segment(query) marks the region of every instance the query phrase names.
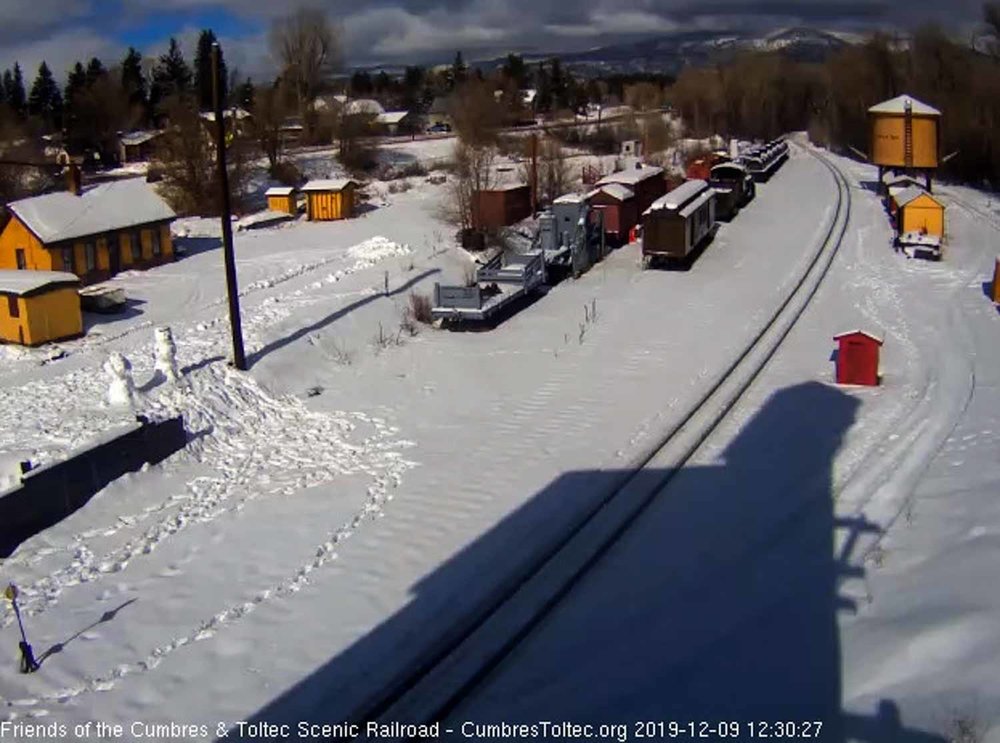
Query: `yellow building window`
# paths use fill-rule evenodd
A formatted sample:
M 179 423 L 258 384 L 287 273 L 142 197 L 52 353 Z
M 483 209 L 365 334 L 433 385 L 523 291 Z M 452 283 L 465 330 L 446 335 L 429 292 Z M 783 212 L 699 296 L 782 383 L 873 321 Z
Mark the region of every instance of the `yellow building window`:
M 92 242 L 85 243 L 85 253 L 86 271 L 89 272 L 94 271 L 96 267 L 96 245 Z
M 160 232 L 159 228 L 154 228 L 151 232 L 151 239 L 152 253 L 155 257 L 161 255 Z
M 8 304 L 8 308 L 9 314 L 11 318 L 19 318 L 19 312 L 18 297 L 11 295 L 7 295 Z
M 61 256 L 62 266 L 65 271 L 74 272 L 74 265 L 73 248 L 63 248 L 61 251 Z

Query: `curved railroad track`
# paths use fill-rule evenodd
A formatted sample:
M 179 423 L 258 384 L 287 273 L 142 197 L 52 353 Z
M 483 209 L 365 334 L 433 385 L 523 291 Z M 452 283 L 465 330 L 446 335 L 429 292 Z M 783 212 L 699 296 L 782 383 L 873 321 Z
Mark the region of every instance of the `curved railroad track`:
M 836 166 L 815 150 L 806 150 L 829 170 L 837 189 L 835 212 L 825 233 L 803 271 L 756 334 L 673 426 L 631 461 L 620 479 L 565 533 L 528 566 L 496 587 L 494 594 L 424 653 L 421 660 L 399 674 L 393 683 L 352 711 L 346 720 L 362 726 L 368 721 L 426 724 L 443 719 L 535 629 L 597 560 L 614 544 L 724 419 L 770 360 L 815 295 L 843 241 L 851 213 L 850 184 Z M 650 470 L 663 471 L 662 478 L 648 478 Z

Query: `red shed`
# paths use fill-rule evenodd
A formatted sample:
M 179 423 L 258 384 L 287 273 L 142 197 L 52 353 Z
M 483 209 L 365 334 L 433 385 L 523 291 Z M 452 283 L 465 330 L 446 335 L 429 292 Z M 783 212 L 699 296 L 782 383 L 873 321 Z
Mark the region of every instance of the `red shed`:
M 630 230 L 639 222 L 639 214 L 634 192 L 628 187 L 618 183 L 612 183 L 601 186 L 587 194 L 587 199 L 593 209 L 602 211 L 604 218 L 604 228 L 606 235 L 622 243 L 628 242 Z
M 879 384 L 879 366 L 880 348 L 883 344 L 883 339 L 861 330 L 851 330 L 834 336 L 834 340 L 838 342 L 838 349 L 836 365 L 836 380 L 838 384 L 849 384 L 875 386 Z
M 663 168 L 640 164 L 635 168 L 616 172 L 602 178 L 597 183 L 597 187 L 615 183 L 623 185 L 634 192 L 637 211 L 641 214 L 655 201 L 666 193 L 666 185 Z
M 474 220 L 476 228 L 498 228 L 511 225 L 532 215 L 531 202 L 531 191 L 529 185 L 512 185 L 510 186 L 501 186 L 488 190 L 477 191 L 474 195 L 475 203 Z

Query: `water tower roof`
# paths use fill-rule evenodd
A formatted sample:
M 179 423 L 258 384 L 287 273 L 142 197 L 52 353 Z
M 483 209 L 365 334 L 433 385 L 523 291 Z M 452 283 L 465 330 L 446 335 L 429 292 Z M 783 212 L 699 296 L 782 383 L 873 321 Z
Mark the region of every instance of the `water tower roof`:
M 905 114 L 907 101 L 910 103 L 912 114 L 916 115 L 935 116 L 940 116 L 941 112 L 931 106 L 916 99 L 908 95 L 904 94 L 875 105 L 868 109 L 869 113 L 876 114 Z

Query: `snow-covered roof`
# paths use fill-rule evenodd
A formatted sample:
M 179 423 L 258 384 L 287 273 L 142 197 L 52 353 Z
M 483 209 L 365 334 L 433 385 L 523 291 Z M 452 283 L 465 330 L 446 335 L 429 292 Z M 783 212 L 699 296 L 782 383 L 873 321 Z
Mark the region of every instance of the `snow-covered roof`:
M 276 187 L 271 187 L 265 191 L 265 196 L 287 196 L 292 195 L 295 191 L 295 187 L 280 186 Z
M 619 201 L 624 201 L 634 197 L 634 191 L 623 184 L 617 183 L 611 183 L 602 185 L 587 194 L 587 198 L 591 198 L 601 192 L 605 193 Z
M 625 170 L 613 173 L 598 180 L 596 185 L 600 186 L 612 183 L 617 183 L 629 185 L 633 185 L 654 177 L 663 175 L 663 167 L 645 165 L 633 169 Z
M 50 286 L 54 287 L 67 285 L 78 286 L 80 282 L 79 278 L 74 274 L 66 272 L 23 270 L 0 270 L 0 294 L 23 296 L 39 292 Z
M 146 224 L 174 219 L 177 215 L 143 177 L 104 183 L 85 190 L 80 196 L 64 191 L 24 199 L 7 204 L 10 211 L 44 243 L 52 243 Z
M 702 195 L 691 201 L 682 209 L 678 213 L 681 218 L 686 218 L 692 214 L 698 209 L 714 197 L 715 193 L 714 189 L 707 189 Z
M 138 131 L 122 134 L 119 139 L 123 145 L 130 146 L 139 145 L 152 140 L 160 136 L 164 132 L 160 131 Z
M 389 111 L 379 114 L 376 118 L 376 123 L 381 124 L 398 124 L 409 115 L 409 111 Z
M 345 178 L 340 179 L 322 179 L 312 180 L 303 185 L 300 190 L 305 191 L 340 191 L 352 184 L 356 185 L 356 181 Z
M 915 185 L 904 189 L 895 194 L 893 197 L 898 206 L 902 207 L 922 196 L 927 196 L 940 205 L 938 201 L 920 186 Z
M 653 211 L 664 209 L 676 210 L 692 199 L 697 197 L 709 187 L 706 181 L 698 179 L 689 180 L 653 202 L 647 210 L 646 213 Z
M 347 114 L 361 114 L 380 115 L 386 112 L 379 102 L 373 99 L 356 99 L 348 102 L 345 109 Z
M 833 337 L 834 340 L 838 340 L 845 337 L 853 335 L 863 335 L 875 341 L 880 345 L 884 342 L 883 338 L 866 331 L 858 329 L 852 329 L 852 330 L 841 332 Z
M 553 200 L 553 204 L 578 204 L 586 200 L 587 197 L 583 195 L 574 193 L 565 194 Z
M 911 107 L 911 112 L 916 115 L 940 116 L 941 112 L 931 106 L 916 99 L 908 95 L 904 94 L 875 105 L 868 109 L 869 113 L 898 114 L 904 114 L 907 102 L 909 102 Z
M 533 103 L 537 96 L 537 89 L 528 89 L 521 91 L 522 99 L 524 103 L 529 105 Z
M 223 113 L 223 119 L 232 119 L 235 110 L 235 116 L 237 120 L 242 120 L 252 116 L 249 112 L 242 108 L 238 107 L 234 109 L 225 109 Z M 211 122 L 215 122 L 215 115 L 213 111 L 201 112 L 200 116 L 204 119 Z

